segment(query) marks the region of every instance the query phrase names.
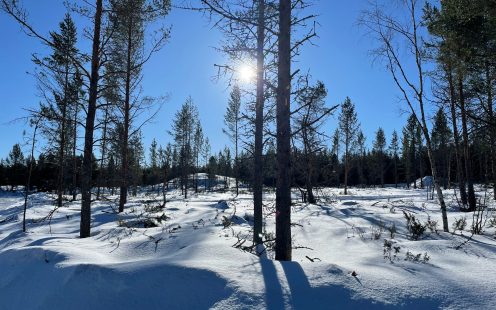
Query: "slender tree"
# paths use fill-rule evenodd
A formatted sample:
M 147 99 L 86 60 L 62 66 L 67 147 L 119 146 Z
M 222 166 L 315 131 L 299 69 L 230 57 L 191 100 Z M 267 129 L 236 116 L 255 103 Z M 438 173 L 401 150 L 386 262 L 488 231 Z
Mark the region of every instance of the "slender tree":
M 399 151 L 399 139 L 396 130 L 394 130 L 392 135 L 391 140 L 389 147 L 389 151 L 390 155 L 393 160 L 393 163 L 394 179 L 396 189 L 398 187 L 399 179 L 398 171 Z
M 433 148 L 435 159 L 439 167 L 442 180 L 443 186 L 446 190 L 449 186 L 449 182 L 450 160 L 451 159 L 450 152 L 450 148 L 452 133 L 448 125 L 448 121 L 442 108 L 440 108 L 437 112 L 434 118 L 434 123 L 432 129 L 432 140 Z
M 376 158 L 376 165 L 378 172 L 380 180 L 381 187 L 384 187 L 384 168 L 385 156 L 386 140 L 384 132 L 382 128 L 379 128 L 376 133 L 375 139 L 373 143 L 373 148 L 374 154 Z
M 449 229 L 447 216 L 446 205 L 440 184 L 438 170 L 433 155 L 430 133 L 427 125 L 425 103 L 426 98 L 425 85 L 425 57 L 422 51 L 421 28 L 423 24 L 419 15 L 419 0 L 406 0 L 401 3 L 407 18 L 401 19 L 394 15 L 387 12 L 386 7 L 377 3 L 373 4 L 371 9 L 362 13 L 361 24 L 369 30 L 378 43 L 378 47 L 374 52 L 385 60 L 387 69 L 392 76 L 395 83 L 402 94 L 407 105 L 420 127 L 425 140 L 436 192 L 442 213 L 443 230 L 448 233 Z M 398 46 L 400 41 L 413 60 L 415 70 L 410 74 L 405 69 L 404 57 L 400 57 Z
M 231 91 L 226 113 L 224 117 L 224 123 L 226 127 L 223 131 L 230 139 L 234 145 L 234 173 L 236 185 L 236 195 L 239 195 L 239 190 L 238 169 L 239 165 L 238 160 L 238 148 L 240 136 L 241 106 L 241 91 L 238 85 L 235 85 Z
M 295 99 L 296 109 L 293 113 L 294 123 L 293 135 L 301 142 L 303 149 L 306 195 L 309 203 L 317 203 L 313 193 L 314 179 L 314 163 L 317 155 L 324 148 L 323 143 L 324 134 L 322 129 L 327 117 L 337 107 L 331 108 L 326 108 L 324 100 L 327 95 L 327 91 L 324 84 L 320 81 L 314 86 L 308 85 L 308 78 L 305 78 L 302 88 L 297 91 L 297 95 Z
M 290 173 L 291 169 L 291 134 L 290 119 L 291 85 L 291 30 L 292 8 L 291 0 L 279 0 L 279 7 L 278 61 L 278 76 L 277 99 L 276 111 L 277 129 L 277 175 L 276 198 L 276 235 L 275 256 L 276 260 L 290 261 L 292 257 L 291 230 L 291 177 Z
M 173 136 L 178 154 L 179 167 L 180 173 L 181 186 L 185 200 L 187 197 L 188 192 L 189 174 L 191 173 L 194 161 L 193 150 L 195 128 L 198 121 L 198 111 L 191 97 L 189 97 L 182 106 L 180 110 L 176 113 L 171 132 L 169 133 Z
M 354 104 L 351 101 L 349 97 L 347 97 L 341 107 L 341 112 L 339 118 L 339 129 L 340 137 L 339 141 L 344 144 L 344 194 L 347 195 L 348 183 L 348 176 L 350 168 L 351 154 L 351 148 L 356 141 L 357 136 L 359 128 L 359 125 L 357 115 Z

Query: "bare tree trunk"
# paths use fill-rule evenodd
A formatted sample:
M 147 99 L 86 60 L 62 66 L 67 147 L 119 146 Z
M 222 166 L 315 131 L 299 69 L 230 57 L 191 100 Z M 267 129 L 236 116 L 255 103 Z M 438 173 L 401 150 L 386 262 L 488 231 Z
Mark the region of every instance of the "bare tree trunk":
M 486 78 L 487 96 L 487 100 L 489 123 L 489 138 L 490 142 L 491 164 L 491 169 L 493 188 L 493 196 L 496 201 L 496 121 L 494 116 L 493 103 L 493 92 L 492 85 L 493 79 L 490 70 L 489 65 L 486 61 L 485 67 L 486 65 Z
M 302 131 L 303 142 L 304 146 L 304 150 L 306 169 L 306 178 L 305 182 L 308 198 L 308 202 L 312 204 L 316 204 L 316 200 L 313 193 L 313 186 L 312 182 L 313 174 L 313 168 L 312 164 L 310 148 L 310 144 L 308 140 L 307 130 L 306 126 Z
M 276 116 L 277 124 L 277 171 L 276 204 L 276 233 L 275 256 L 276 260 L 288 261 L 292 260 L 291 228 L 291 149 L 290 140 L 291 136 L 290 119 L 291 81 L 291 7 L 291 0 L 279 0 L 279 30 L 278 53 L 278 77 L 277 100 Z
M 39 119 L 35 122 L 35 127 L 33 133 L 31 149 L 30 160 L 27 179 L 24 196 L 23 220 L 23 232 L 26 232 L 26 221 L 27 203 L 31 185 L 31 181 L 33 166 L 35 161 L 34 157 L 34 153 L 36 140 L 36 136 L 39 123 Z
M 419 147 L 419 166 L 420 184 L 420 188 L 423 189 L 424 187 L 423 179 L 424 175 L 423 168 L 423 162 L 422 149 L 422 145 L 420 142 Z
M 468 203 L 467 197 L 464 167 L 461 154 L 460 153 L 460 138 L 458 130 L 456 108 L 455 93 L 455 89 L 451 67 L 448 67 L 447 70 L 448 80 L 450 92 L 450 108 L 454 141 L 455 149 L 455 153 L 457 168 L 456 166 L 457 173 L 458 183 L 462 205 L 466 206 Z
M 349 168 L 349 164 L 348 155 L 349 157 L 348 151 L 349 153 L 348 146 L 348 141 L 346 141 L 345 150 L 345 155 L 344 180 L 344 194 L 347 195 L 348 193 L 347 188 L 348 190 L 348 178 Z
M 465 165 L 465 171 L 467 183 L 468 191 L 468 199 L 469 211 L 474 211 L 476 207 L 476 201 L 474 188 L 472 176 L 472 168 L 470 152 L 469 146 L 469 142 L 467 122 L 467 115 L 466 111 L 462 76 L 459 73 L 458 79 L 459 97 L 460 107 L 462 119 L 462 130 L 464 151 Z
M 163 183 L 162 189 L 163 199 L 163 207 L 167 206 L 166 205 L 166 195 L 168 187 L 167 176 L 167 164 L 164 168 Z
M 234 166 L 235 164 L 234 170 L 235 176 L 236 196 L 240 195 L 239 194 L 239 174 L 238 151 L 238 119 L 236 119 L 236 123 L 235 144 L 235 157 Z
M 394 174 L 395 184 L 395 188 L 399 187 L 398 186 L 399 181 L 398 180 L 398 169 L 397 158 L 395 154 L 394 157 Z
M 424 102 L 424 80 L 423 55 L 421 51 L 421 42 L 419 41 L 418 28 L 420 24 L 416 11 L 418 2 L 414 0 L 403 1 L 403 3 L 408 11 L 409 17 L 407 24 L 397 23 L 394 17 L 389 16 L 376 7 L 371 12 L 366 12 L 364 22 L 369 28 L 374 30 L 384 48 L 381 52 L 388 62 L 388 68 L 396 84 L 402 93 L 405 100 L 421 128 L 425 139 L 428 155 L 432 170 L 432 174 L 434 181 L 434 187 L 436 191 L 442 215 L 443 229 L 445 232 L 449 232 L 446 205 L 441 187 L 439 181 L 439 177 L 434 156 L 428 127 L 426 121 Z M 407 48 L 413 53 L 416 66 L 416 71 L 415 82 L 412 81 L 406 73 L 398 55 L 398 45 L 406 41 L 410 43 Z M 404 41 L 398 41 L 396 45 L 393 42 L 393 38 L 388 31 L 392 31 L 406 40 Z M 417 117 L 416 108 L 420 109 L 421 117 Z M 414 107 L 414 102 L 418 104 L 418 107 Z M 413 97 L 410 92 L 414 93 Z
M 108 109 L 108 105 L 105 110 L 104 123 L 104 125 L 102 135 L 102 151 L 100 163 L 100 176 L 102 173 L 103 169 L 105 160 L 106 152 L 107 132 L 109 112 Z M 96 199 L 99 200 L 100 198 L 101 184 L 99 181 L 98 185 Z
M 57 193 L 57 205 L 59 208 L 62 207 L 63 199 L 65 163 L 65 158 L 66 136 L 67 114 L 67 97 L 68 79 L 69 71 L 67 63 L 65 67 L 64 86 L 64 95 L 61 120 L 59 149 L 58 160 L 58 166 Z
M 413 150 L 411 156 L 412 154 L 412 167 L 413 177 L 414 189 L 417 189 L 417 184 L 416 179 L 417 181 L 416 164 L 417 153 L 416 150 L 416 135 L 417 134 L 413 133 L 412 140 L 412 148 Z
M 132 41 L 132 18 L 131 16 L 128 25 L 128 31 L 127 54 L 125 91 L 124 114 L 124 129 L 122 145 L 122 162 L 121 173 L 122 181 L 120 190 L 119 209 L 119 213 L 124 212 L 124 207 L 127 201 L 128 187 L 129 159 L 129 138 L 130 116 L 130 97 L 131 71 Z
M 75 106 L 73 130 L 73 149 L 72 151 L 73 161 L 72 190 L 73 201 L 75 201 L 77 197 L 77 160 L 76 156 L 77 144 L 77 125 L 78 107 L 78 103 L 76 103 Z
M 255 114 L 255 136 L 254 159 L 254 172 L 253 189 L 254 211 L 254 223 L 253 242 L 259 245 L 262 241 L 263 213 L 263 131 L 264 92 L 264 55 L 265 27 L 265 0 L 258 0 L 259 5 L 258 10 L 257 41 L 257 82 Z
M 82 205 L 81 212 L 80 237 L 85 238 L 90 236 L 91 224 L 91 197 L 92 175 L 92 163 L 94 135 L 94 128 L 97 106 L 96 104 L 98 95 L 99 70 L 100 62 L 100 37 L 103 5 L 101 0 L 96 0 L 96 8 L 94 26 L 91 69 L 91 74 L 89 92 L 89 96 L 85 132 L 85 142 L 83 159 L 81 183 L 82 191 Z
M 381 183 L 381 187 L 384 188 L 384 158 L 382 150 L 379 157 L 380 159 L 380 170 L 381 172 L 380 177 Z

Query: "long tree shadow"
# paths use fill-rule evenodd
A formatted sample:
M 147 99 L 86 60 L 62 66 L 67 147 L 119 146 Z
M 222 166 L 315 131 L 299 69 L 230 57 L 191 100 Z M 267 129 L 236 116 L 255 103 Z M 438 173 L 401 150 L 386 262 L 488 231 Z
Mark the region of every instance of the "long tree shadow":
M 373 300 L 355 298 L 352 289 L 348 288 L 343 285 L 330 284 L 322 286 L 312 287 L 307 276 L 299 263 L 295 262 L 275 262 L 264 257 L 260 262 L 263 277 L 265 286 L 265 305 L 267 309 L 393 309 L 400 308 L 415 309 L 415 304 L 407 303 L 397 305 L 387 304 Z M 281 265 L 288 284 L 289 291 L 284 290 L 277 272 L 277 264 Z M 428 299 L 418 299 L 419 304 L 430 307 L 440 304 Z M 332 269 L 330 272 L 340 275 L 344 271 Z
M 270 310 L 281 309 L 285 309 L 285 304 L 283 292 L 281 284 L 278 277 L 276 267 L 275 269 L 274 261 L 263 257 L 260 261 L 261 268 L 265 286 L 265 302 L 266 308 Z

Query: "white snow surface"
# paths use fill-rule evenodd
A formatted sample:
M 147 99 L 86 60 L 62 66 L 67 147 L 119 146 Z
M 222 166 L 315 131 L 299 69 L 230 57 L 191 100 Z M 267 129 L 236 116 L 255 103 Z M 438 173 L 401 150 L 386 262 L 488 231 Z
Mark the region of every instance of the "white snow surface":
M 345 197 L 340 189 L 325 189 L 318 192 L 332 198 L 314 205 L 300 203 L 296 190 L 292 210 L 293 262 L 272 261 L 273 252 L 269 250 L 258 256 L 233 247 L 240 239 L 246 238 L 244 245 L 251 245 L 252 195 L 244 190 L 237 198 L 233 191 L 195 194 L 191 192 L 185 201 L 177 191 L 169 190 L 166 208 L 150 210 L 162 200 L 158 191 L 143 191 L 136 197 L 131 197 L 123 214 L 116 214 L 113 210 L 117 196 L 92 203 L 92 233 L 91 238 L 79 239 L 79 216 L 80 202 L 69 202 L 55 212 L 51 220 L 40 221 L 53 209 L 53 197 L 45 193 L 32 194 L 27 214 L 29 232 L 21 233 L 23 195 L 0 192 L 0 309 L 333 309 L 496 309 L 496 245 L 494 227 L 466 242 L 470 235 L 471 213 L 459 213 L 448 194 L 450 226 L 455 218 L 467 217 L 468 225 L 464 232 L 454 234 L 441 232 L 441 215 L 437 202 L 426 199 L 424 190 L 386 188 L 368 189 L 354 189 Z M 402 209 L 411 212 L 423 222 L 429 217 L 438 222 L 439 233 L 429 232 L 419 241 L 409 240 Z M 377 237 L 380 227 L 389 227 L 394 223 L 398 229 L 392 241 L 401 248 L 394 263 L 383 258 L 384 239 L 392 240 L 387 229 Z M 265 195 L 265 230 L 271 234 L 275 231 L 274 194 L 268 191 Z M 417 254 L 427 252 L 430 259 L 425 263 L 404 260 L 407 251 Z M 146 218 L 163 216 L 157 227 L 146 228 L 135 224 Z M 232 220 L 232 225 L 226 229 L 222 223 L 224 216 Z

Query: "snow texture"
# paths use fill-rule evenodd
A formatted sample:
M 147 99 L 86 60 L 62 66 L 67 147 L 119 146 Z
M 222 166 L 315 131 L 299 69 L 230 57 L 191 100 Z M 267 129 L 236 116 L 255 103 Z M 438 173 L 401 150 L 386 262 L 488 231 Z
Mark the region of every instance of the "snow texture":
M 409 240 L 403 211 L 410 212 L 423 223 L 429 219 L 441 222 L 440 208 L 434 200 L 426 200 L 425 190 L 385 188 L 367 189 L 351 189 L 351 195 L 344 196 L 341 189 L 319 189 L 320 202 L 315 205 L 296 203 L 292 208 L 293 236 L 293 262 L 279 262 L 272 260 L 273 252 L 267 249 L 260 257 L 232 246 L 245 238 L 245 245 L 250 245 L 253 208 L 251 194 L 243 189 L 240 196 L 235 197 L 232 191 L 193 194 L 186 200 L 182 199 L 180 192 L 170 189 L 165 210 L 158 208 L 162 195 L 148 188 L 129 201 L 123 214 L 114 213 L 116 197 L 94 203 L 92 209 L 92 236 L 82 240 L 79 236 L 79 202 L 66 202 L 65 206 L 55 211 L 51 219 L 42 220 L 53 208 L 54 196 L 42 193 L 30 195 L 28 214 L 28 233 L 21 233 L 23 196 L 15 193 L 0 192 L 0 309 L 324 309 L 494 309 L 496 304 L 496 244 L 493 228 L 488 228 L 483 235 L 470 237 L 471 214 L 458 212 L 452 196 L 448 195 L 450 225 L 456 218 L 467 217 L 468 224 L 464 231 L 455 234 L 429 231 L 418 241 Z M 274 193 L 265 192 L 265 231 L 274 233 Z M 384 259 L 384 238 L 400 248 L 395 260 Z M 405 260 L 407 252 L 429 256 L 429 261 Z M 388 229 L 394 224 L 397 231 L 392 239 Z M 295 190 L 293 199 L 297 202 L 301 199 Z

